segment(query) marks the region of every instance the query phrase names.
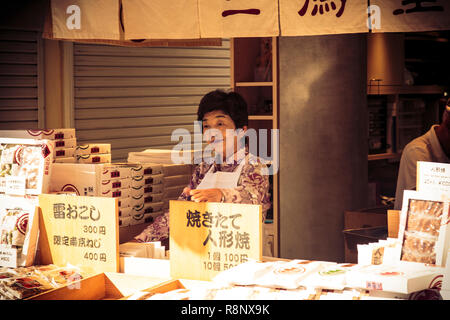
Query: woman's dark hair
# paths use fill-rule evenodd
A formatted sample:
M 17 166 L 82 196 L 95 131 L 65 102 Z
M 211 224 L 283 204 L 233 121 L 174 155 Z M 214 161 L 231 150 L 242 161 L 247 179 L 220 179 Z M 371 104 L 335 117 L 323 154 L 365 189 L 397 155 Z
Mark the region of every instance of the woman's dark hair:
M 228 92 L 228 93 L 218 89 L 214 91 L 208 93 L 201 99 L 197 113 L 197 120 L 202 121 L 205 114 L 213 111 L 220 110 L 226 114 L 230 116 L 234 123 L 237 130 L 244 127 L 248 125 L 248 117 L 247 104 L 243 98 L 239 93 L 233 92 Z

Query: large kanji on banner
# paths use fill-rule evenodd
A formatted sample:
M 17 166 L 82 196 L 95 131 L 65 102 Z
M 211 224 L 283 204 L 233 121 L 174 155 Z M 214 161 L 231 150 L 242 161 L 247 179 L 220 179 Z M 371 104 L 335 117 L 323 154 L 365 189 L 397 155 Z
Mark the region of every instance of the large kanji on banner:
M 450 0 L 370 0 L 370 7 L 368 7 L 370 26 L 371 32 L 415 32 L 439 30 L 450 30 Z
M 52 30 L 51 38 L 58 39 L 109 39 L 118 40 L 120 36 L 119 0 L 51 0 Z
M 122 0 L 124 31 L 125 40 L 134 39 L 196 39 L 200 38 L 199 22 L 197 0 Z
M 201 37 L 205 38 L 218 37 L 256 37 L 279 36 L 278 9 L 278 0 L 198 0 L 199 6 L 200 29 Z
M 284 0 L 280 0 L 280 27 L 282 36 L 318 35 L 325 34 L 354 33 L 361 33 L 368 32 L 367 21 L 367 1 L 363 0 Z

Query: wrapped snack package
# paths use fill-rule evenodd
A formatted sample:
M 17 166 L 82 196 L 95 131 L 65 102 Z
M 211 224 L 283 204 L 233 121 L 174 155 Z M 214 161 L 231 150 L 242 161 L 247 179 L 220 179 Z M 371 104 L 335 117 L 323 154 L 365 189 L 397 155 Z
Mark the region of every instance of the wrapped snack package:
M 402 246 L 400 256 L 400 260 L 404 261 L 415 262 L 443 266 L 445 262 L 445 253 L 448 248 L 449 238 L 448 222 L 449 220 L 449 202 L 444 200 L 439 194 L 434 195 L 407 190 L 404 195 L 399 231 L 399 239 L 401 239 Z
M 12 245 L 17 246 L 23 246 L 25 237 L 27 230 L 29 213 L 19 209 L 7 209 L 0 218 L 0 244 Z

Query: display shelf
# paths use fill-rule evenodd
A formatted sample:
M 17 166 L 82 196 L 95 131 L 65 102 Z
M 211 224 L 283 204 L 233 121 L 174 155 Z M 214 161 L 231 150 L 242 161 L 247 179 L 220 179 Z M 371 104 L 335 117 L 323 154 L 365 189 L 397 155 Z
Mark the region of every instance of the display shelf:
M 437 85 L 410 85 L 412 86 L 404 85 L 383 85 L 371 84 L 369 83 L 367 87 L 367 95 L 387 95 L 410 94 L 442 94 L 446 91 L 445 87 Z
M 247 102 L 248 108 L 249 120 L 248 127 L 256 130 L 263 129 L 278 129 L 278 37 L 264 37 L 262 38 L 235 38 L 230 41 L 231 57 L 231 85 L 232 89 L 241 94 Z M 273 220 L 273 255 L 278 258 L 278 237 L 279 230 L 278 219 L 278 211 L 279 206 L 278 202 L 279 182 L 278 174 L 270 176 L 271 188 L 271 197 L 272 207 L 267 214 L 267 218 Z M 278 150 L 279 146 L 274 146 L 270 133 L 267 139 L 268 150 Z
M 378 154 L 370 154 L 368 155 L 368 159 L 369 161 L 376 160 L 396 159 L 400 159 L 401 157 L 401 153 L 382 153 Z
M 273 82 L 236 82 L 235 85 L 235 87 L 261 87 L 265 86 L 269 87 L 273 86 Z

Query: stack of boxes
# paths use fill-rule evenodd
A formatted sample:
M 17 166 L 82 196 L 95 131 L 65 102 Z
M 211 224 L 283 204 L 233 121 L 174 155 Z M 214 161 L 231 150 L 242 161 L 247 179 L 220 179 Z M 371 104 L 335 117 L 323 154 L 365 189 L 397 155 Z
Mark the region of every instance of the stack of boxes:
M 163 205 L 164 210 L 169 210 L 169 201 L 178 199 L 182 192 L 185 187 L 187 187 L 190 182 L 192 174 L 192 165 L 186 164 L 167 165 L 163 165 L 164 183 L 164 194 L 163 198 L 164 206 Z
M 151 223 L 155 217 L 162 214 L 163 202 L 162 203 L 164 187 L 163 182 L 162 164 L 142 163 L 134 166 L 141 166 L 141 171 L 132 178 L 132 186 L 135 196 L 132 211 L 132 218 L 129 224 L 134 225 L 142 223 Z

